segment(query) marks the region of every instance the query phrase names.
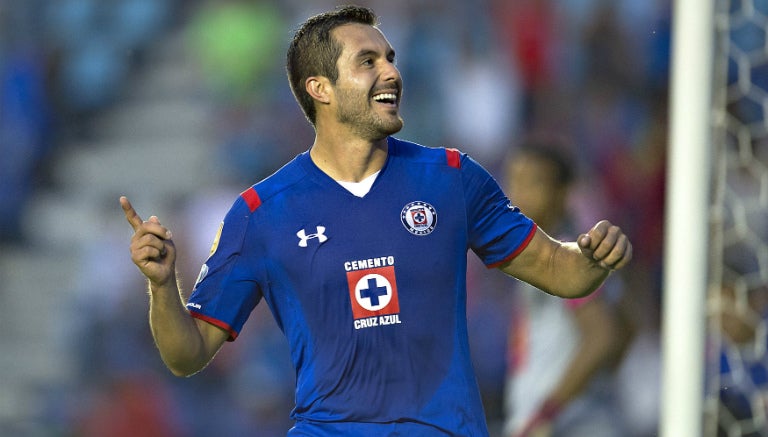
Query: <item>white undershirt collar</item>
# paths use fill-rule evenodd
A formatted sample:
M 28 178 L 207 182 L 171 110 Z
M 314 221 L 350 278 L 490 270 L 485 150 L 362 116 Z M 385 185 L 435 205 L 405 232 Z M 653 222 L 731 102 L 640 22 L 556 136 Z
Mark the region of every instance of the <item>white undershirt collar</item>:
M 338 181 L 337 182 L 346 189 L 354 195 L 361 198 L 365 196 L 370 190 L 380 171 L 378 171 L 358 182 Z

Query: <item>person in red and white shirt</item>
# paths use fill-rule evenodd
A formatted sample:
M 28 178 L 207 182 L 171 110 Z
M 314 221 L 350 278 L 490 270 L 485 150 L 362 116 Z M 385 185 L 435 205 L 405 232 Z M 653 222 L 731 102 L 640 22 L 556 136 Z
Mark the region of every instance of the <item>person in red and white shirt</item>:
M 538 292 L 535 288 L 522 282 L 516 283 L 517 301 L 509 338 L 508 374 L 505 390 L 505 435 L 512 437 L 587 437 L 612 437 L 624 435 L 619 414 L 615 410 L 609 369 L 614 366 L 627 341 L 627 332 L 615 306 L 621 286 L 616 277 L 612 277 L 598 290 L 585 298 L 569 300 Z M 505 162 L 506 192 L 521 210 L 555 238 L 567 239 L 577 227 L 568 210 L 569 190 L 574 178 L 573 163 L 564 149 L 551 140 L 536 138 L 525 143 Z

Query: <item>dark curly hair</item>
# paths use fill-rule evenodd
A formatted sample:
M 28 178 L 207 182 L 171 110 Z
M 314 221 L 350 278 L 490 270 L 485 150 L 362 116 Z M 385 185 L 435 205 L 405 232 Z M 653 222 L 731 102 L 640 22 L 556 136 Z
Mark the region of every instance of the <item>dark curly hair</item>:
M 343 49 L 340 43 L 331 37 L 331 31 L 339 26 L 352 23 L 357 23 L 378 26 L 378 18 L 371 9 L 357 6 L 340 6 L 333 10 L 315 15 L 306 20 L 295 33 L 287 52 L 286 70 L 291 89 L 296 99 L 309 122 L 314 126 L 316 119 L 316 112 L 313 99 L 306 91 L 305 82 L 308 77 L 315 76 L 325 76 L 333 83 L 339 78 L 336 63 Z

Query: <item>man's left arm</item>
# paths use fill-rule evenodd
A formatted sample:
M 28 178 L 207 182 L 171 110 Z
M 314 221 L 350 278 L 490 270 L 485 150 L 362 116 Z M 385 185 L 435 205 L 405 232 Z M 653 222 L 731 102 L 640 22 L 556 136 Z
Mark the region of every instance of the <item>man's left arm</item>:
M 599 222 L 586 233 L 580 235 L 575 242 L 561 242 L 552 238 L 541 229 L 537 229 L 536 233 L 524 250 L 510 261 L 498 267 L 505 273 L 530 284 L 550 294 L 565 298 L 576 298 L 586 296 L 599 287 L 612 271 L 626 266 L 632 258 L 632 246 L 627 237 L 620 228 L 604 220 Z

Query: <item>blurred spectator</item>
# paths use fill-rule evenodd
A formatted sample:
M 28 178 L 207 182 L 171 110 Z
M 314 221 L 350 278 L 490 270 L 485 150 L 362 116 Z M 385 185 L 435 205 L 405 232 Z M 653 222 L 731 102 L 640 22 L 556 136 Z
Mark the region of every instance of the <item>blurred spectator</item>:
M 179 437 L 183 435 L 179 424 L 174 422 L 177 418 L 166 385 L 154 375 L 139 374 L 110 382 L 102 387 L 101 391 L 91 401 L 91 407 L 79 421 L 77 428 L 77 435 L 83 437 L 98 437 L 106 435 L 113 437 Z
M 632 44 L 627 31 L 618 20 L 617 3 L 611 0 L 601 0 L 597 4 L 594 14 L 585 30 L 583 42 L 586 49 L 585 55 L 589 61 L 586 65 L 585 77 L 590 86 L 606 87 L 619 92 L 630 94 L 634 93 L 639 75 L 644 69 L 637 69 L 638 65 L 643 66 L 643 61 L 636 58 L 638 52 Z
M 220 151 L 218 164 L 224 169 L 223 174 L 229 184 L 244 187 L 266 176 L 291 157 L 309 147 L 312 138 L 301 134 L 310 132 L 295 104 L 285 81 L 284 56 L 290 34 L 286 17 L 285 7 L 276 2 L 244 0 L 206 0 L 191 16 L 186 31 L 188 51 L 200 70 L 204 88 L 208 95 L 214 120 L 216 148 Z
M 507 387 L 507 435 L 519 437 L 541 436 L 594 437 L 602 436 L 611 437 L 627 435 L 614 398 L 614 384 L 611 375 L 628 344 L 629 329 L 616 307 L 622 288 L 615 275 L 600 289 L 588 297 L 575 300 L 566 300 L 547 295 L 519 282 L 515 288 L 518 299 L 510 335 L 509 368 Z M 556 238 L 574 239 L 580 232 L 580 224 L 574 222 L 568 208 L 569 190 L 574 178 L 573 159 L 560 143 L 550 138 L 536 138 L 527 141 L 511 155 L 505 166 L 507 192 L 512 202 L 541 227 Z
M 10 24 L 14 17 L 9 12 L 0 8 L 0 158 L 0 227 L 0 243 L 22 242 L 21 218 L 28 198 L 36 187 L 40 178 L 36 173 L 51 150 L 53 142 L 50 130 L 53 115 L 47 88 L 46 61 L 36 40 L 23 30 L 21 34 L 10 34 L 10 30 L 17 29 Z
M 33 31 L 34 21 L 29 8 L 0 3 L 0 243 L 19 243 L 23 240 L 21 220 L 28 198 L 37 186 L 40 179 L 37 173 L 45 159 L 49 157 L 52 147 L 51 125 L 54 114 L 48 92 L 47 63 L 44 49 Z
M 426 144 L 441 144 L 445 139 L 444 134 L 447 123 L 445 108 L 457 99 L 457 83 L 453 81 L 446 90 L 445 85 L 452 77 L 442 71 L 453 71 L 458 62 L 456 49 L 459 36 L 454 30 L 456 8 L 451 9 L 451 3 L 438 0 L 422 0 L 408 3 L 405 7 L 410 25 L 404 39 L 402 49 L 396 45 L 399 67 L 402 75 L 409 85 L 405 86 L 403 92 L 403 117 L 405 121 L 404 128 L 400 135 L 412 137 L 416 141 Z
M 212 90 L 214 98 L 222 101 L 226 104 L 251 106 L 262 101 L 275 84 L 275 71 L 281 71 L 283 47 L 287 45 L 289 35 L 282 13 L 274 2 L 242 0 L 209 0 L 202 5 L 191 18 L 188 30 L 193 58 L 198 60 L 206 85 Z
M 93 118 L 115 102 L 120 97 L 130 75 L 152 43 L 161 35 L 169 21 L 171 0 L 62 0 L 54 2 L 47 2 L 40 13 L 47 44 L 54 70 L 52 96 L 63 119 L 59 125 L 64 133 L 79 136 L 90 136 Z
M 446 104 L 444 110 L 446 119 L 455 121 L 446 126 L 447 142 L 458 145 L 477 160 L 492 166 L 501 158 L 509 138 L 518 134 L 519 126 L 515 121 L 520 119 L 520 99 L 519 84 L 515 72 L 507 62 L 505 57 L 493 56 L 494 51 L 489 47 L 473 48 L 470 41 L 466 38 L 461 41 L 457 50 L 460 55 L 459 61 L 451 74 L 442 85 L 445 95 L 444 101 L 450 102 L 455 99 L 457 93 L 454 83 L 462 83 L 461 94 L 462 104 Z
M 522 101 L 523 121 L 526 126 L 531 127 L 542 117 L 552 93 L 557 70 L 560 61 L 557 57 L 557 47 L 560 43 L 558 18 L 551 0 L 527 0 L 511 2 L 500 0 L 492 1 L 492 15 L 496 21 L 496 28 L 502 43 L 502 48 L 506 49 L 508 58 L 517 66 L 522 87 Z

